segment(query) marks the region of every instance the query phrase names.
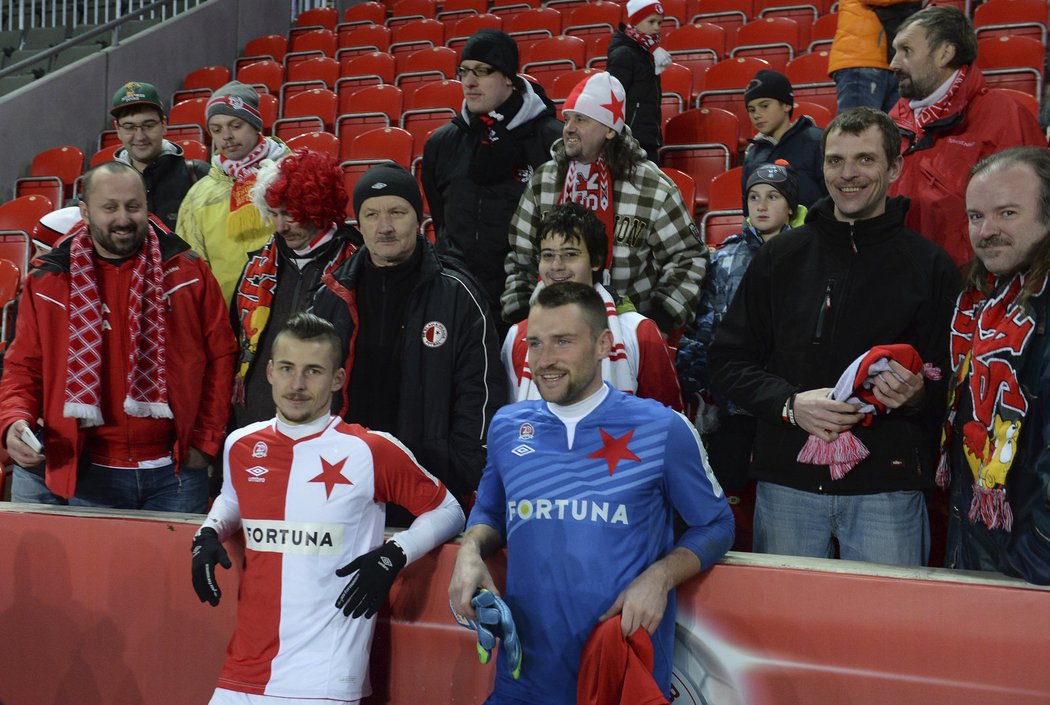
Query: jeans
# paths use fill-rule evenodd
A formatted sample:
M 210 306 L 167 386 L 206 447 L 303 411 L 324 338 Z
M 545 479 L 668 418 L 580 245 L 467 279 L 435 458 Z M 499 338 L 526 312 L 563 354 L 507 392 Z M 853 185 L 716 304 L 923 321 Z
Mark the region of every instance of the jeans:
M 831 558 L 834 554 L 833 538 L 838 541 L 840 558 L 896 565 L 921 566 L 927 563 L 930 543 L 929 525 L 924 494 L 918 490 L 859 495 L 828 495 L 798 490 L 766 482 L 758 482 L 754 524 L 754 552 L 824 558 Z
M 68 503 L 65 499 L 54 494 L 46 486 L 44 478 L 16 464 L 13 469 L 11 496 L 11 501 L 16 502 L 55 505 L 67 505 Z
M 78 506 L 175 512 L 204 514 L 207 509 L 209 483 L 207 467 L 198 469 L 183 468 L 176 474 L 174 463 L 155 468 L 114 468 L 96 465 L 85 466 L 78 474 L 76 492 L 69 502 L 69 506 Z
M 867 106 L 888 113 L 899 100 L 898 81 L 893 71 L 874 68 L 847 68 L 835 71 L 832 76 L 837 88 L 837 108 L 839 113 L 858 106 Z

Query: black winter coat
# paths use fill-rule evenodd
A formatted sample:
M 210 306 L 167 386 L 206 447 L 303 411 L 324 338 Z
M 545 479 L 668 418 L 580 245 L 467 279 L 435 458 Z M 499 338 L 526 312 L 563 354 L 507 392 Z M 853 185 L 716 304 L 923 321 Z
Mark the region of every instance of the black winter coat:
M 959 274 L 950 257 L 942 248 L 903 226 L 908 200 L 901 197 L 888 199 L 885 214 L 852 224 L 835 220 L 831 198 L 818 201 L 803 226 L 772 238 L 757 252 L 717 333 L 708 357 L 713 387 L 759 419 L 750 476 L 805 491 L 832 494 L 861 494 L 930 488 L 945 410 L 948 378 L 948 325 L 961 284 Z M 942 372 L 940 382 L 927 379 L 925 398 L 919 410 L 903 409 L 876 416 L 869 427 L 855 426 L 852 431 L 871 453 L 840 480 L 832 481 L 828 467 L 799 463 L 796 459 L 809 434 L 781 419 L 785 402 L 792 393 L 833 387 L 852 361 L 876 345 L 907 343 Z
M 435 229 L 438 253 L 453 252 L 465 261 L 467 268 L 479 282 L 485 294 L 490 311 L 500 311 L 499 301 L 506 284 L 505 260 L 509 251 L 509 225 L 523 191 L 535 168 L 551 159 L 550 147 L 562 135 L 562 123 L 555 118 L 555 108 L 542 91 L 530 85 L 523 92 L 523 106 L 507 126 L 511 136 L 519 142 L 525 163 L 508 166 L 506 178 L 496 181 L 475 178 L 471 173 L 472 156 L 482 136 L 481 131 L 470 127 L 465 116 L 461 114 L 433 133 L 424 146 L 421 180 Z
M 625 121 L 651 161 L 658 163 L 658 149 L 663 143 L 661 129 L 661 107 L 662 93 L 660 77 L 655 74 L 655 65 L 651 53 L 625 34 L 622 26 L 612 35 L 607 52 L 607 70 L 623 84 L 626 95 Z
M 422 466 L 443 481 L 464 507 L 479 483 L 486 460 L 485 442 L 488 424 L 496 411 L 506 402 L 507 382 L 499 357 L 500 348 L 490 316 L 477 291 L 477 285 L 456 259 L 439 257 L 429 243 L 420 236 L 416 246 L 424 249 L 418 279 L 407 305 L 401 328 L 402 352 L 396 390 L 391 380 L 391 393 L 399 394 L 397 428 L 374 429 L 391 433 L 411 450 Z M 348 389 L 353 370 L 357 315 L 357 287 L 369 253 L 364 247 L 334 273 L 323 278 L 326 286 L 318 291 L 311 311 L 332 323 L 342 338 Z M 348 408 L 344 398 L 343 412 Z

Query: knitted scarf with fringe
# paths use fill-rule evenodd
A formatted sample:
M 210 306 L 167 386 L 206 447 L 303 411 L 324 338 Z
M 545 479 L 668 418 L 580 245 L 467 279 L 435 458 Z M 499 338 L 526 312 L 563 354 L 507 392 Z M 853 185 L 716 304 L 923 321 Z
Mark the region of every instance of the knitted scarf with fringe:
M 277 283 L 278 235 L 275 234 L 249 261 L 233 298 L 233 304 L 240 326 L 238 333 L 241 348 L 238 369 L 234 384 L 234 403 L 244 403 L 244 382 L 258 349 L 259 341 L 268 322 Z M 321 277 L 333 272 L 357 250 L 353 245 L 347 243 L 334 249 L 330 259 L 324 266 Z M 303 250 L 294 252 L 298 255 L 306 256 L 326 245 L 334 238 L 338 226 L 334 226 L 320 235 Z
M 174 418 L 169 406 L 166 373 L 166 317 L 162 284 L 163 269 L 157 233 L 150 223 L 144 243 L 136 256 L 128 299 L 130 344 L 125 364 L 129 392 L 123 402 L 124 411 L 131 417 Z M 69 350 L 63 414 L 68 418 L 78 418 L 81 427 L 99 426 L 106 422 L 102 417 L 100 403 L 101 394 L 102 306 L 95 269 L 93 241 L 87 225 L 82 221 L 71 234 L 70 257 L 70 288 L 68 308 Z
M 1031 310 L 1018 302 L 1026 284 L 1026 274 L 1021 273 L 998 283 L 991 274 L 988 281 L 991 293 L 987 295 L 970 286 L 960 294 L 951 324 L 950 349 L 953 379 L 949 395 L 949 412 L 942 433 L 940 458 L 936 475 L 938 485 L 946 489 L 950 483 L 950 457 L 955 433 L 961 432 L 962 453 L 972 475 L 973 495 L 968 517 L 971 522 L 982 521 L 990 529 L 1012 530 L 1013 514 L 1006 496 L 1006 480 L 1016 454 L 1029 404 L 1017 373 L 1023 365 L 1026 349 L 1036 330 L 1037 322 Z M 971 401 L 970 418 L 959 418 L 959 391 L 965 385 Z M 1045 277 L 1032 298 L 1042 294 L 1046 287 Z
M 264 159 L 275 160 L 285 152 L 286 147 L 278 141 L 260 136 L 259 143 L 241 160 L 231 160 L 218 153 L 213 157 L 213 164 L 234 180 L 230 195 L 226 229 L 227 236 L 235 240 L 240 239 L 244 233 L 252 233 L 260 227 L 262 222 L 258 209 L 254 206 L 250 194 L 251 189 L 255 182 L 259 167 Z
M 608 239 L 606 266 L 611 269 L 614 238 L 614 214 L 613 181 L 610 170 L 603 155 L 589 165 L 573 159 L 569 161 L 563 188 L 559 203 L 575 202 L 592 211 L 604 225 Z

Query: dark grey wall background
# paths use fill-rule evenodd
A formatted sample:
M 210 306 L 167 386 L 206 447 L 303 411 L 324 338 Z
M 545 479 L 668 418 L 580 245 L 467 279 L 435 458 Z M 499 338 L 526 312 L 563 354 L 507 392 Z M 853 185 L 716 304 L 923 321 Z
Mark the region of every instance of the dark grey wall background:
M 0 198 L 6 201 L 12 197 L 14 179 L 27 174 L 33 157 L 40 151 L 54 146 L 71 145 L 79 147 L 89 160 L 96 148 L 99 131 L 112 126 L 108 111 L 113 93 L 129 79 L 152 82 L 167 102 L 186 73 L 201 66 L 223 64 L 232 67 L 242 45 L 251 38 L 270 33 L 287 34 L 290 24 L 291 0 L 211 0 L 161 25 L 140 33 L 83 61 L 50 74 L 17 91 L 0 98 Z

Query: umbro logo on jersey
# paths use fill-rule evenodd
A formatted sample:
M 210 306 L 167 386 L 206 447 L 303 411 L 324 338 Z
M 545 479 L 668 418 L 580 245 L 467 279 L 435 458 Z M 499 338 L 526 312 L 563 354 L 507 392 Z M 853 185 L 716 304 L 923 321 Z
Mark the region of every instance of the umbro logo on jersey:
M 534 449 L 526 445 L 522 444 L 513 449 L 511 452 L 518 457 L 522 457 L 528 454 L 535 452 Z
M 261 441 L 256 443 L 253 449 L 252 453 L 252 457 L 257 458 L 262 458 L 267 456 L 268 452 L 268 447 L 266 443 Z
M 270 471 L 268 469 L 260 466 L 254 466 L 247 469 L 246 472 L 253 477 L 248 478 L 248 482 L 265 482 L 266 480 L 264 476 Z

